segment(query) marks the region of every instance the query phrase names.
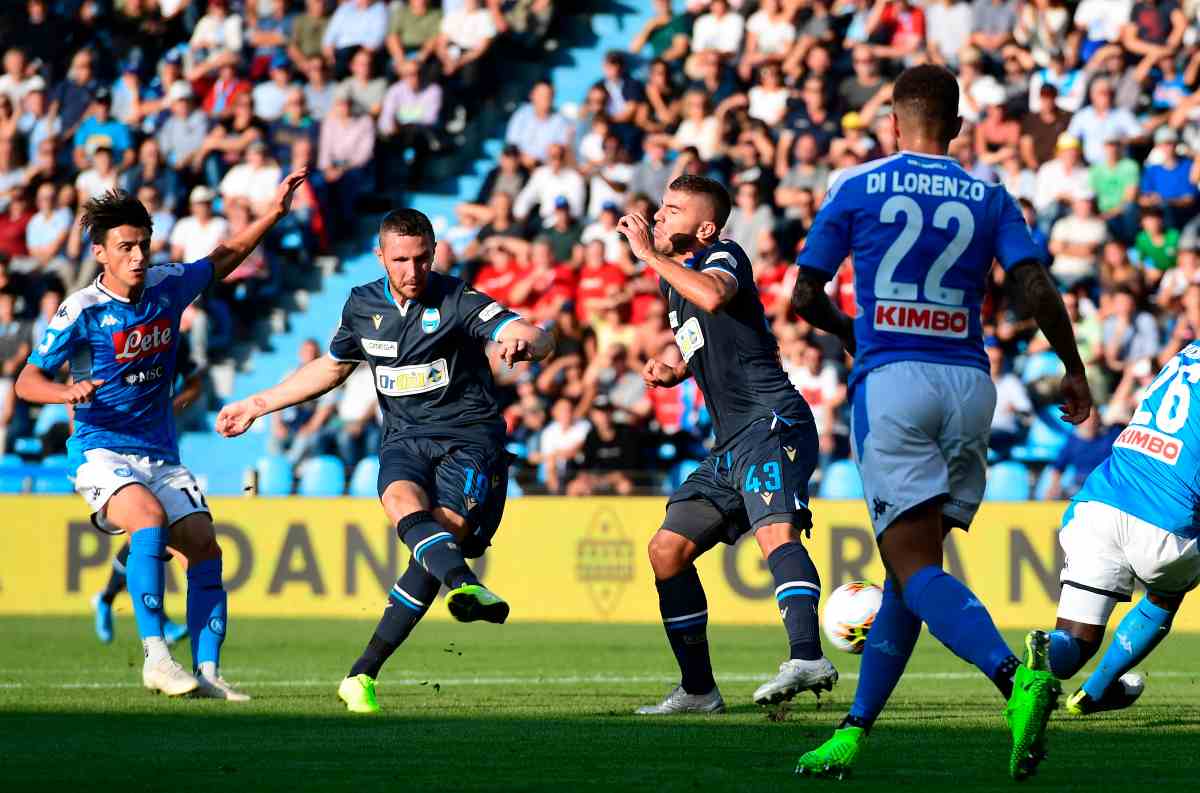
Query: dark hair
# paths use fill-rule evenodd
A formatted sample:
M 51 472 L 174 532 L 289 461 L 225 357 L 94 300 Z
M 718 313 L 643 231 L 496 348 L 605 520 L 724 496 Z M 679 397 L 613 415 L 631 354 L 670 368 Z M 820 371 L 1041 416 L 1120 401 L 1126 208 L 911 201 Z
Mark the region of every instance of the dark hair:
M 695 195 L 702 195 L 708 198 L 712 206 L 714 214 L 713 221 L 719 231 L 724 228 L 731 211 L 732 201 L 726 188 L 716 180 L 701 176 L 685 174 L 672 181 L 669 186 L 669 190 Z
M 426 238 L 432 244 L 436 238 L 430 219 L 423 213 L 411 207 L 392 210 L 386 214 L 381 222 L 379 233 L 380 241 L 386 233 L 400 236 L 418 236 Z
M 906 69 L 897 80 L 893 90 L 893 109 L 901 121 L 918 125 L 934 138 L 947 141 L 955 136 L 958 124 L 959 88 L 955 76 L 944 67 L 928 64 Z
M 108 230 L 127 225 L 152 231 L 153 224 L 150 215 L 143 204 L 134 196 L 122 190 L 110 190 L 88 200 L 84 206 L 81 224 L 83 230 L 94 244 L 104 245 Z

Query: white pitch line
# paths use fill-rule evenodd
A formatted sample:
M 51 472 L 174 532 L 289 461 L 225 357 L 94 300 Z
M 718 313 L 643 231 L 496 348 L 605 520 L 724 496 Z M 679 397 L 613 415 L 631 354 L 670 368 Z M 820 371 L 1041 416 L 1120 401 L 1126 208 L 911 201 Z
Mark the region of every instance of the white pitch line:
M 609 675 L 536 677 L 532 676 L 489 676 L 441 678 L 435 675 L 424 678 L 390 678 L 383 681 L 384 686 L 455 686 L 548 685 L 578 685 L 597 684 L 614 685 L 677 682 L 677 678 L 659 675 Z M 17 682 L 0 682 L 0 690 L 33 688 L 59 690 L 140 688 L 135 682 L 74 682 L 45 684 Z M 332 687 L 337 681 L 330 679 L 276 680 L 237 680 L 238 684 L 250 687 Z M 902 679 L 932 681 L 977 679 L 981 675 L 977 672 L 952 672 L 948 673 L 907 673 Z M 765 673 L 717 673 L 717 677 L 724 682 L 758 682 L 764 678 Z M 1168 671 L 1147 672 L 1148 679 L 1152 681 L 1157 678 L 1200 678 L 1200 672 Z M 841 676 L 841 680 L 858 680 L 858 673 L 848 673 Z

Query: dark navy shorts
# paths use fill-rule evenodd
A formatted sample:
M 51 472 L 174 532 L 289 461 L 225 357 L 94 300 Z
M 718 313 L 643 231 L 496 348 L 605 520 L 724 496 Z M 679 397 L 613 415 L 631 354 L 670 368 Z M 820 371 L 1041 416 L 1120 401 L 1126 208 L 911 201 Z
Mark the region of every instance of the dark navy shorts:
M 434 438 L 415 437 L 388 442 L 381 450 L 378 490 L 381 497 L 390 484 L 397 481 L 411 481 L 423 489 L 434 507 L 440 506 L 466 518 L 470 535 L 460 543 L 465 557 L 474 558 L 481 556 L 489 545 L 499 526 L 505 505 L 508 485 L 508 469 L 512 458 L 502 444 L 480 439 Z
M 814 423 L 810 422 L 787 425 L 780 419 L 765 419 L 750 426 L 722 449 L 713 452 L 668 501 L 667 516 L 662 528 L 687 537 L 704 550 L 719 541 L 732 544 L 745 533 L 773 523 L 790 523 L 801 531 L 811 528 L 808 484 L 818 461 L 818 441 Z M 710 521 L 695 519 L 695 510 L 671 508 L 697 499 L 711 504 L 724 520 Z

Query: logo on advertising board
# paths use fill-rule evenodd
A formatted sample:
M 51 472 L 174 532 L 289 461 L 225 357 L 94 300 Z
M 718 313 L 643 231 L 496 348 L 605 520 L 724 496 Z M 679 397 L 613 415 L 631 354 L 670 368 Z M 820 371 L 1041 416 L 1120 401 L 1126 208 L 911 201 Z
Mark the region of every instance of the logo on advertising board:
M 616 513 L 607 508 L 601 508 L 596 511 L 584 536 L 576 545 L 576 577 L 586 588 L 594 604 L 601 614 L 609 614 L 614 610 L 622 594 L 634 576 L 635 545 L 626 535 Z

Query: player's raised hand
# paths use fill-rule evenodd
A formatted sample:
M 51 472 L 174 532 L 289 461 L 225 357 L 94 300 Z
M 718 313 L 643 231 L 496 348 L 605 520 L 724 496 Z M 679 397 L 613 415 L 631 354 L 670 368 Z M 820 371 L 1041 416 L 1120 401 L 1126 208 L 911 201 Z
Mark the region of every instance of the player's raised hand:
M 260 413 L 251 399 L 245 399 L 225 406 L 220 412 L 216 421 L 216 430 L 221 436 L 229 438 L 241 435 L 250 428 Z
M 71 384 L 67 386 L 67 390 L 64 396 L 64 404 L 75 405 L 88 403 L 92 400 L 96 391 L 105 382 L 102 380 L 82 380 Z
M 626 238 L 635 257 L 642 260 L 648 258 L 653 252 L 652 236 L 650 225 L 640 214 L 632 213 L 620 218 L 617 225 L 618 231 Z
M 277 188 L 275 199 L 278 211 L 283 215 L 289 214 L 295 192 L 310 174 L 307 167 L 293 171 L 281 182 Z
M 531 355 L 531 349 L 527 340 L 518 338 L 499 342 L 501 359 L 506 363 L 510 369 L 518 362 L 532 360 Z
M 1060 386 L 1062 398 L 1060 409 L 1063 418 L 1071 424 L 1081 424 L 1087 419 L 1093 408 L 1093 399 L 1085 375 L 1068 373 L 1062 378 Z

